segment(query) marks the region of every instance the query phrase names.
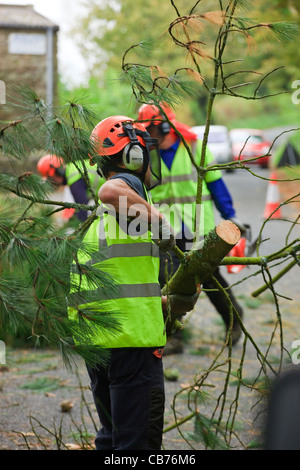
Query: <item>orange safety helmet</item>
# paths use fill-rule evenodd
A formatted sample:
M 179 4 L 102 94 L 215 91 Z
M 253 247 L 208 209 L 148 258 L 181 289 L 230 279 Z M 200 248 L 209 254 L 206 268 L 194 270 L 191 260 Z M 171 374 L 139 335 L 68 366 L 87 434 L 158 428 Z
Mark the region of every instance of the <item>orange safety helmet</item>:
M 64 172 L 64 162 L 62 158 L 55 156 L 57 155 L 45 154 L 39 161 L 37 165 L 37 169 L 43 178 L 52 178 L 57 174 L 61 176 L 63 176 Z
M 152 124 L 159 126 L 164 134 L 170 133 L 170 126 L 168 122 L 162 120 L 166 118 L 159 107 L 153 104 L 144 104 L 139 108 L 138 115 L 138 120 L 146 121 L 142 123 L 147 127 Z M 171 122 L 175 120 L 175 114 L 167 104 L 161 104 L 161 108 Z
M 116 154 L 125 148 L 132 140 L 127 132 L 125 132 L 124 128 L 128 124 L 135 129 L 146 132 L 145 126 L 139 123 L 135 123 L 133 119 L 125 116 L 118 115 L 105 118 L 96 125 L 91 134 L 91 139 L 95 142 L 95 151 L 101 155 L 107 155 L 107 156 Z M 141 145 L 145 146 L 145 142 L 140 135 L 136 135 L 137 139 Z
M 151 137 L 143 124 L 137 123 L 131 118 L 120 115 L 116 115 L 104 119 L 96 125 L 91 134 L 91 139 L 94 143 L 94 149 L 99 156 L 103 157 L 98 164 L 98 170 L 103 173 L 104 177 L 107 170 L 114 171 L 126 171 L 131 172 L 140 171 L 140 174 L 144 179 L 149 163 L 152 175 L 157 182 L 152 185 L 160 183 L 160 161 L 157 144 L 157 140 Z M 119 166 L 119 162 L 113 158 L 122 154 L 122 160 L 125 170 Z M 157 151 L 157 158 L 154 157 L 152 152 L 150 159 L 150 152 L 155 147 Z M 91 165 L 93 163 L 91 157 Z
M 175 135 L 176 133 L 173 127 L 170 126 L 169 122 L 165 120 L 163 121 L 161 120 L 168 118 L 171 123 L 182 136 L 185 140 L 197 140 L 197 136 L 190 127 L 176 120 L 176 116 L 172 109 L 165 103 L 160 104 L 161 109 L 157 106 L 153 104 L 144 104 L 139 108 L 138 115 L 138 120 L 145 121 L 143 123 L 147 128 L 152 124 L 156 125 L 159 131 L 162 135 L 166 135 L 170 133 Z

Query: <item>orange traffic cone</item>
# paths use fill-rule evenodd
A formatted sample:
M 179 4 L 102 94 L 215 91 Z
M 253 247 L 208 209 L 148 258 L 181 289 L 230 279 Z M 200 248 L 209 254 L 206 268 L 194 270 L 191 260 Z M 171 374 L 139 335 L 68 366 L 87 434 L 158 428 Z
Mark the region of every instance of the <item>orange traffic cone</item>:
M 277 181 L 273 181 L 271 180 L 276 180 L 276 173 L 272 172 L 269 183 L 267 193 L 266 201 L 266 205 L 264 213 L 264 219 L 278 219 L 282 218 L 281 210 L 280 205 L 280 196 Z
M 66 208 L 62 211 L 61 216 L 62 218 L 66 220 L 70 219 L 74 214 L 75 213 L 75 209 L 71 208 Z
M 228 256 L 237 257 L 245 257 L 246 239 L 247 238 L 241 237 L 239 241 L 236 246 L 233 247 Z M 227 269 L 228 273 L 234 273 L 232 274 L 238 273 L 246 266 L 244 265 L 227 265 Z

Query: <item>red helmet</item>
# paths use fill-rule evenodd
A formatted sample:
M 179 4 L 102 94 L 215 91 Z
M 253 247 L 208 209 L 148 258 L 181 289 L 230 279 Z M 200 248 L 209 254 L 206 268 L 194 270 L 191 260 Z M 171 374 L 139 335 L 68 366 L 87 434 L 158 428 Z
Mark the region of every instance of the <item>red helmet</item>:
M 158 125 L 161 123 L 161 119 L 165 119 L 165 115 L 161 112 L 160 108 L 153 104 L 144 104 L 139 108 L 138 115 L 138 120 L 149 121 L 147 122 L 142 123 L 147 127 L 151 124 L 151 121 L 154 125 Z M 161 108 L 164 112 L 170 121 L 176 120 L 175 119 L 175 114 L 168 105 L 164 104 L 161 104 Z M 160 120 L 155 122 L 155 119 L 159 119 Z
M 162 111 L 156 106 L 152 104 L 143 104 L 140 108 L 138 112 L 138 120 L 145 121 L 147 122 L 143 122 L 147 129 L 149 125 L 152 124 L 156 125 L 161 134 L 165 135 L 170 133 L 174 135 L 176 134 L 174 129 L 165 119 L 166 116 L 179 133 L 181 134 L 184 139 L 189 140 L 197 140 L 197 136 L 190 127 L 176 120 L 176 115 L 172 110 L 167 104 L 161 103 L 160 106 Z
M 55 155 L 47 154 L 42 157 L 39 161 L 37 165 L 37 169 L 43 178 L 52 178 L 57 172 L 57 170 L 64 168 L 64 162 L 62 158 L 58 157 Z
M 138 171 L 144 180 L 147 169 L 150 163 L 151 174 L 156 181 L 151 180 L 151 187 L 159 183 L 161 178 L 160 169 L 160 159 L 158 154 L 157 139 L 151 137 L 142 123 L 136 123 L 132 118 L 118 115 L 109 117 L 103 120 L 96 125 L 91 134 L 91 140 L 94 141 L 94 149 L 100 157 L 100 161 L 98 161 L 98 169 L 105 177 L 111 171 L 125 171 L 133 172 Z M 114 156 L 121 153 L 123 166 L 120 166 L 120 162 Z M 153 149 L 156 149 L 157 159 L 154 155 Z M 91 164 L 93 164 L 93 158 L 91 158 Z
M 128 124 L 135 129 L 144 132 L 146 132 L 145 126 L 139 123 L 135 123 L 133 119 L 125 116 L 121 116 L 117 115 L 106 118 L 96 125 L 91 134 L 91 138 L 95 143 L 95 150 L 101 155 L 107 155 L 107 156 L 116 154 L 125 148 L 128 143 L 129 145 L 132 141 L 126 130 L 126 125 Z M 145 146 L 145 142 L 141 136 L 137 135 L 136 137 L 141 145 Z

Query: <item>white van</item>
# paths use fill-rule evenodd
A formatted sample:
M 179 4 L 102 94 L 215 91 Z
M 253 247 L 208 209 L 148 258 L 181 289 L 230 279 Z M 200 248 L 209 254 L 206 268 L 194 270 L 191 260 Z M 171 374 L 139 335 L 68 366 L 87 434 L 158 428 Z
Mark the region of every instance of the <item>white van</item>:
M 210 128 L 208 138 L 208 146 L 210 150 L 214 156 L 216 163 L 225 164 L 233 161 L 232 148 L 228 130 L 226 126 L 215 125 L 211 125 Z M 199 139 L 203 140 L 203 136 L 205 131 L 205 126 L 194 126 L 192 129 L 197 135 Z

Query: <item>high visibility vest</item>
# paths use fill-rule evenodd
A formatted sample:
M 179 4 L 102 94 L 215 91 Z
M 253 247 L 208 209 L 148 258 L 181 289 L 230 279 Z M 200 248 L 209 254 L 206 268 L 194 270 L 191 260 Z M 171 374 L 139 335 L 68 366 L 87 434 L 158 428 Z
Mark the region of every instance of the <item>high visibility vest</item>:
M 96 170 L 96 168 L 86 163 L 86 166 L 91 186 L 96 195 L 100 188 L 105 182 L 104 178 L 100 177 Z M 66 165 L 66 178 L 68 186 L 70 186 L 82 178 L 81 174 L 73 163 L 71 163 Z M 81 168 L 82 166 L 80 162 L 78 162 L 78 166 Z M 91 196 L 89 193 L 88 195 L 89 199 Z
M 155 347 L 164 346 L 166 342 L 160 287 L 158 280 L 159 272 L 159 250 L 152 240 L 147 226 L 145 234 L 129 236 L 127 229 L 127 218 L 123 227 L 123 222 L 117 219 L 110 209 L 102 205 L 102 212 L 98 219 L 92 224 L 84 239 L 84 243 L 94 247 L 95 253 L 99 253 L 102 258 L 99 263 L 99 256 L 93 256 L 89 260 L 84 253 L 79 253 L 78 258 L 80 263 L 86 263 L 98 268 L 112 277 L 116 284 L 116 292 L 112 293 L 111 297 L 103 301 L 94 301 L 81 305 L 76 305 L 79 294 L 82 300 L 82 295 L 98 294 L 90 291 L 78 274 L 71 274 L 72 283 L 81 283 L 81 291 L 78 295 L 75 289 L 71 292 L 69 302 L 69 316 L 75 320 L 77 313 L 77 309 L 91 308 L 93 312 L 113 312 L 115 318 L 120 324 L 120 331 L 112 334 L 108 332 L 96 332 L 92 342 L 105 348 L 136 347 Z M 99 299 L 103 299 L 104 295 L 100 288 Z
M 170 171 L 162 159 L 161 162 L 162 184 L 151 190 L 151 195 L 154 205 L 159 204 L 158 209 L 163 212 L 169 222 L 173 227 L 176 234 L 181 234 L 182 230 L 183 224 L 187 227 L 190 233 L 194 234 L 194 223 L 196 211 L 197 179 L 197 172 L 193 165 L 186 149 L 182 143 L 180 143 L 173 160 Z M 205 183 L 212 182 L 222 177 L 221 171 L 217 170 L 206 172 L 203 181 L 201 210 L 197 212 L 197 221 L 200 225 L 200 234 L 205 235 L 215 227 L 212 197 Z M 193 154 L 196 162 L 200 165 L 201 157 L 202 142 L 199 139 L 193 150 Z M 215 159 L 208 148 L 206 152 L 205 166 L 212 165 Z

